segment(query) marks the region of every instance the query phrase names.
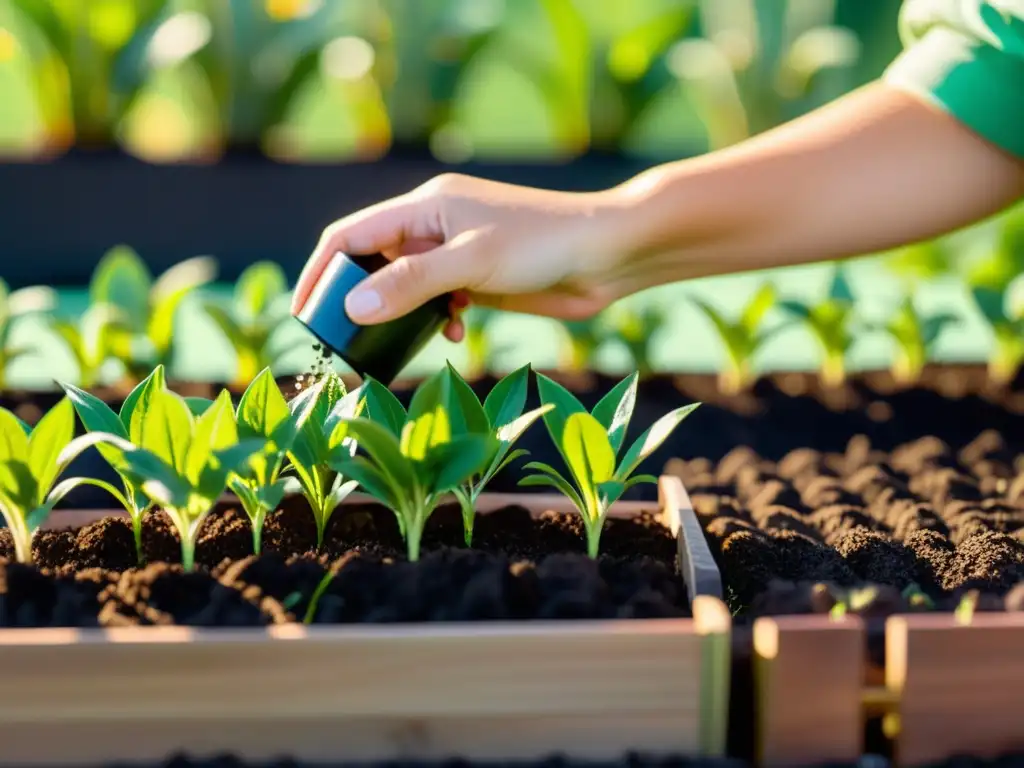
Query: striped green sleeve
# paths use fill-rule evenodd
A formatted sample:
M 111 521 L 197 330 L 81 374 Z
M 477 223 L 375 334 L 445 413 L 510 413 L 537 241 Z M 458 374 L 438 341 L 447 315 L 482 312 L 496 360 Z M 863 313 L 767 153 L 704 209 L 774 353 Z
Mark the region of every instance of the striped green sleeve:
M 905 49 L 883 76 L 887 82 L 928 99 L 989 141 L 1019 158 L 1024 159 L 1024 0 L 906 0 L 901 12 L 900 26 Z

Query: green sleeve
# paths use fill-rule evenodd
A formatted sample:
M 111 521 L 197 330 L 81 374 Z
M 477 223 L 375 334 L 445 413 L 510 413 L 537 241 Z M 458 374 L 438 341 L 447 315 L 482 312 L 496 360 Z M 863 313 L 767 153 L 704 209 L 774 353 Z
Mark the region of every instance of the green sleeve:
M 1019 158 L 1024 159 L 1024 0 L 906 0 L 901 13 L 901 34 L 906 48 L 883 76 L 887 82 L 926 98 L 946 111 L 989 141 Z

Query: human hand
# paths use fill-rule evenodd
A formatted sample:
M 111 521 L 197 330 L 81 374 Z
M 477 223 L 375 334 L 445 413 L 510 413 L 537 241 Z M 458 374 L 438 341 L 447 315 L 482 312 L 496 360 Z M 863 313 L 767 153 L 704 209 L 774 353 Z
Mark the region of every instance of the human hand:
M 452 319 L 444 333 L 450 340 L 459 341 L 465 333 L 458 314 L 472 302 L 505 310 L 565 319 L 581 319 L 592 316 L 617 298 L 613 279 L 622 259 L 616 247 L 616 217 L 621 208 L 612 192 L 584 193 L 554 192 L 445 173 L 407 194 L 379 203 L 329 225 L 302 272 L 294 292 L 292 311 L 298 313 L 331 259 L 339 251 L 354 255 L 379 252 L 394 263 L 373 274 L 348 295 L 345 310 L 355 323 L 374 324 L 400 317 L 437 296 L 452 292 Z

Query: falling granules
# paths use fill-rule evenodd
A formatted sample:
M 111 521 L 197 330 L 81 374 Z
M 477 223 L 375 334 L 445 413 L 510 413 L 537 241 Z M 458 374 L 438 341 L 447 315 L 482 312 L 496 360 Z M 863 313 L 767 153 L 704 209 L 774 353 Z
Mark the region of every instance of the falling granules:
M 312 345 L 315 357 L 309 372 L 304 374 L 300 374 L 296 377 L 294 386 L 297 393 L 306 388 L 314 386 L 328 374 L 332 371 L 332 352 L 323 344 L 315 341 Z

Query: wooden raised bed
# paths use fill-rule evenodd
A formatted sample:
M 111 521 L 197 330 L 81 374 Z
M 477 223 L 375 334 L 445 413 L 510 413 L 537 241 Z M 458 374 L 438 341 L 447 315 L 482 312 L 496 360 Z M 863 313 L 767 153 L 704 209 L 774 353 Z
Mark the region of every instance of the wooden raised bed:
M 375 760 L 398 758 L 534 759 L 561 752 L 579 758 L 610 759 L 632 750 L 655 754 L 723 755 L 727 728 L 731 616 L 718 596 L 696 594 L 692 601 L 693 619 L 438 624 L 316 627 L 284 625 L 265 630 L 199 630 L 181 627 L 104 630 L 0 630 L 0 762 L 5 765 L 78 765 L 161 759 L 178 750 L 200 755 L 229 752 L 254 760 L 283 756 L 305 760 Z M 703 537 L 689 538 L 694 518 L 685 490 L 676 478 L 662 478 L 659 489 L 663 520 L 677 536 L 690 584 L 714 589 L 706 567 L 711 558 Z M 489 495 L 480 502 L 481 513 L 515 502 L 539 513 L 566 504 L 560 497 Z M 54 513 L 49 527 L 76 525 L 97 517 L 95 511 Z M 638 502 L 618 504 L 612 514 L 628 517 L 651 504 Z
M 987 758 L 1024 751 L 1024 734 L 1019 713 L 1024 687 L 1024 615 L 1009 613 L 977 613 L 967 626 L 950 613 L 891 616 L 885 623 L 886 660 L 881 680 L 865 661 L 867 635 L 864 623 L 855 616 L 836 621 L 817 616 L 762 618 L 755 623 L 754 638 L 758 763 L 764 766 L 802 766 L 856 762 L 863 752 L 866 719 L 881 715 L 884 733 L 891 743 L 895 765 L 913 767 L 934 764 L 962 755 Z

